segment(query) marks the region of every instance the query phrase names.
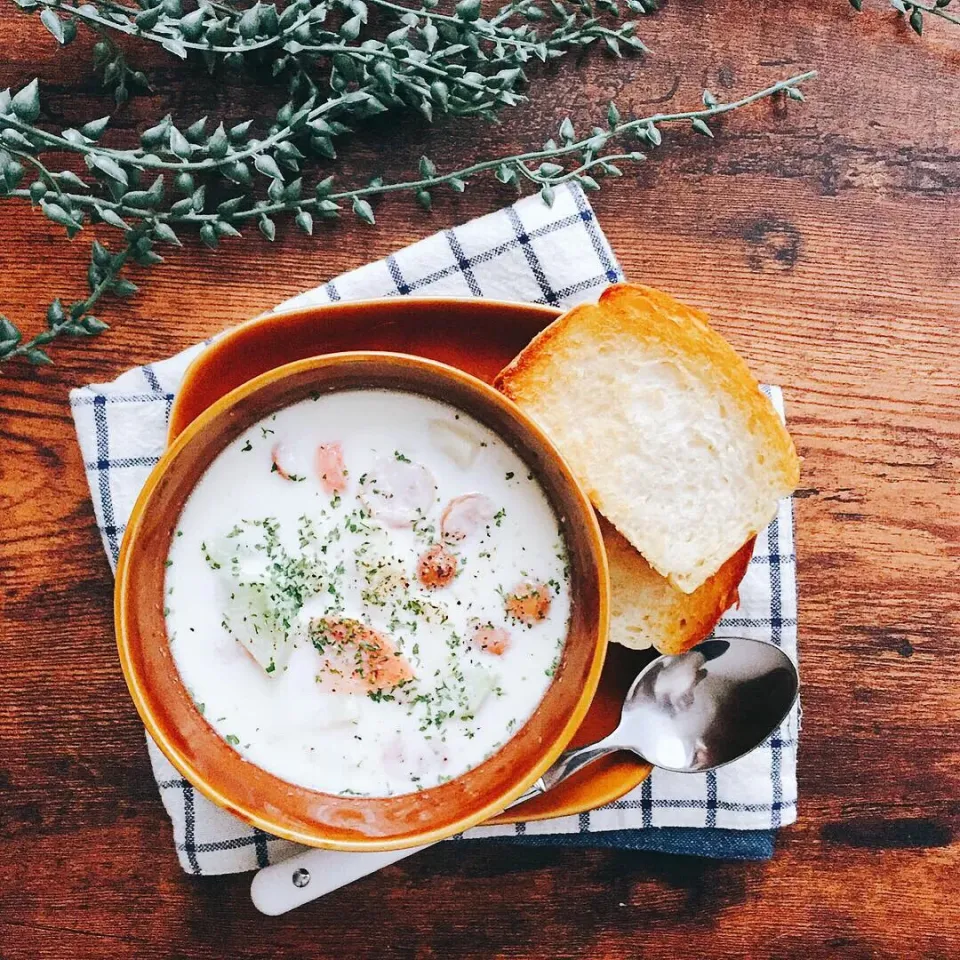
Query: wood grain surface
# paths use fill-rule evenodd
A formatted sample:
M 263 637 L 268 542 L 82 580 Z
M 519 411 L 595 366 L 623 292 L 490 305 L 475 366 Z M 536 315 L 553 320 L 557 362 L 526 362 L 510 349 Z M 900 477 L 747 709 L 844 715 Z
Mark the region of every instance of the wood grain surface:
M 804 718 L 800 757 L 800 821 L 783 832 L 773 861 L 744 864 L 618 852 L 439 846 L 286 917 L 267 921 L 248 902 L 249 877 L 197 880 L 181 874 L 148 765 L 141 729 L 120 674 L 112 636 L 111 579 L 96 530 L 66 400 L 68 387 L 112 378 L 127 367 L 164 356 L 328 277 L 510 200 L 495 183 L 441 201 L 429 217 L 403 199 L 382 204 L 376 229 L 344 224 L 311 241 L 287 229 L 273 248 L 254 238 L 206 254 L 193 243 L 151 272 L 140 297 L 99 312 L 115 326 L 106 336 L 59 350 L 54 368 L 7 368 L 0 377 L 0 633 L 0 958 L 581 957 L 960 958 L 960 99 L 960 29 L 929 19 L 921 41 L 878 0 L 858 17 L 843 0 L 811 2 L 676 1 L 641 26 L 654 55 L 617 64 L 595 54 L 557 69 L 501 127 L 404 124 L 364 135 L 347 161 L 356 175 L 409 170 L 425 147 L 441 165 L 466 162 L 506 144 L 537 144 L 567 112 L 584 124 L 614 95 L 624 113 L 661 103 L 694 104 L 706 84 L 731 95 L 810 67 L 822 72 L 804 104 L 766 103 L 718 123 L 716 142 L 683 133 L 668 140 L 647 166 L 591 199 L 627 274 L 705 308 L 761 378 L 785 385 L 790 425 L 805 463 L 797 510 Z M 60 230 L 19 204 L 0 203 L 0 310 L 20 322 L 36 321 L 52 295 L 70 297 L 82 288 L 89 237 L 68 245 Z M 109 111 L 89 71 L 89 36 L 61 56 L 37 20 L 4 3 L 0 17 L 0 87 L 42 77 L 52 122 L 90 119 Z M 169 109 L 185 120 L 208 113 L 238 119 L 266 110 L 256 88 L 209 85 L 202 73 L 152 53 L 157 93 L 121 112 L 128 128 Z

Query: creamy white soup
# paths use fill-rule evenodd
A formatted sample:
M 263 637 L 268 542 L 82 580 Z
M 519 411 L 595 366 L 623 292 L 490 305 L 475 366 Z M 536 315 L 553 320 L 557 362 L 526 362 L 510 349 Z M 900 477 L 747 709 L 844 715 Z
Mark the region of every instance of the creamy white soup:
M 550 682 L 566 639 L 570 612 L 567 555 L 558 520 L 537 480 L 509 445 L 466 414 L 428 398 L 395 391 L 353 390 L 315 396 L 279 411 L 247 430 L 213 460 L 183 507 L 166 564 L 166 623 L 170 646 L 181 677 L 206 721 L 243 757 L 286 781 L 337 795 L 383 796 L 413 792 L 459 776 L 496 752 L 533 713 Z

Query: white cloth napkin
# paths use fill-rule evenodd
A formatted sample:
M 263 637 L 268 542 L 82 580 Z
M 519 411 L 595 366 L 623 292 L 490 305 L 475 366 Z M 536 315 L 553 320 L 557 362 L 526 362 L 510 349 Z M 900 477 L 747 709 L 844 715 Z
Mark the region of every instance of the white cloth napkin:
M 622 278 L 620 267 L 580 187 L 558 189 L 552 208 L 535 196 L 454 229 L 441 232 L 381 260 L 348 273 L 282 304 L 291 307 L 350 299 L 407 295 L 467 295 L 569 306 L 584 299 L 595 299 L 603 287 Z M 796 816 L 796 752 L 798 717 L 796 709 L 780 730 L 757 751 L 734 764 L 704 775 L 680 775 L 658 770 L 638 788 L 616 803 L 581 815 L 508 826 L 480 826 L 464 837 L 538 836 L 669 827 L 765 831 L 793 822 Z M 111 383 L 73 389 L 70 400 L 97 520 L 111 566 L 115 566 L 124 527 L 141 486 L 164 449 L 170 407 L 187 365 L 205 347 L 201 343 L 163 361 L 129 370 Z M 203 798 L 170 764 L 148 736 L 150 758 L 164 805 L 173 823 L 175 846 L 184 871 L 208 875 L 252 870 L 286 858 L 299 847 L 249 827 Z M 796 657 L 796 583 L 791 503 L 784 500 L 774 523 L 758 538 L 756 551 L 740 589 L 740 605 L 722 619 L 715 636 L 743 635 L 775 641 Z M 778 387 L 768 389 L 782 415 L 782 398 Z

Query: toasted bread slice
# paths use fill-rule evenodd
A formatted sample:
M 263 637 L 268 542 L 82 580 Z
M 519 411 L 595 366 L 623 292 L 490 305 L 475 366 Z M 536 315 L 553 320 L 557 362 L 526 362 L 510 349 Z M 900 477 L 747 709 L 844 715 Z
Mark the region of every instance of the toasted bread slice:
M 638 285 L 619 284 L 606 289 L 597 304 L 578 305 L 544 330 L 498 376 L 494 384 L 533 417 L 553 439 L 596 506 L 659 573 L 684 592 L 692 593 L 774 518 L 779 498 L 791 493 L 799 480 L 799 462 L 792 442 L 774 408 L 734 349 L 708 325 L 706 315 L 660 292 Z
M 634 649 L 656 648 L 660 653 L 674 655 L 685 652 L 709 636 L 722 614 L 737 602 L 739 585 L 748 567 L 755 541 L 751 539 L 691 594 L 684 593 L 655 571 L 621 534 L 601 517 L 601 525 L 609 564 L 611 588 L 611 615 L 609 640 Z

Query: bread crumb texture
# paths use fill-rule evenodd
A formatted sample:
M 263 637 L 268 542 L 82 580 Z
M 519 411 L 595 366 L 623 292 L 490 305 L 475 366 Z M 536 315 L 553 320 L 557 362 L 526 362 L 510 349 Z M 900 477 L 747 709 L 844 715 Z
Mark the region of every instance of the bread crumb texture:
M 632 558 L 615 574 L 631 585 L 643 583 L 648 597 L 654 589 L 653 570 L 669 581 L 654 588 L 692 594 L 707 585 L 713 606 L 730 593 L 731 575 L 743 565 L 735 562 L 751 539 L 775 517 L 778 499 L 793 492 L 799 480 L 799 461 L 789 434 L 742 359 L 709 324 L 707 315 L 661 292 L 640 285 L 618 284 L 606 289 L 598 303 L 577 306 L 541 332 L 498 377 L 494 384 L 540 423 L 558 447 L 599 511 L 616 527 L 627 543 L 606 540 L 614 557 L 631 544 L 653 568 L 648 572 Z M 660 609 L 665 617 L 672 606 L 667 602 Z

